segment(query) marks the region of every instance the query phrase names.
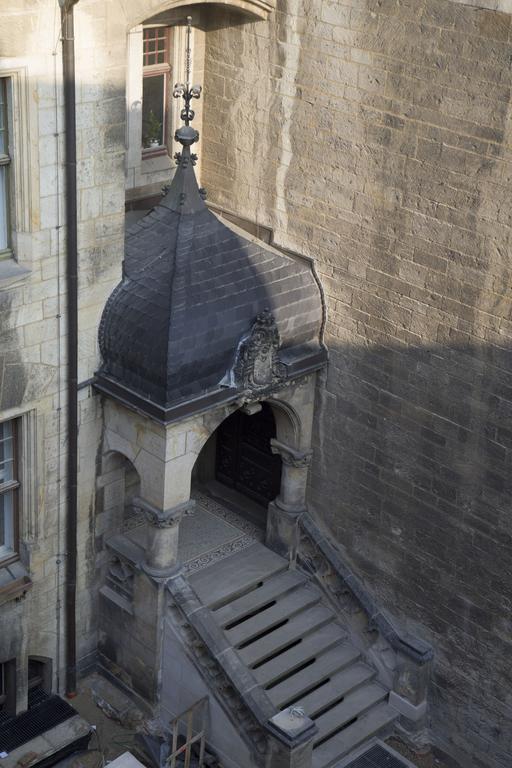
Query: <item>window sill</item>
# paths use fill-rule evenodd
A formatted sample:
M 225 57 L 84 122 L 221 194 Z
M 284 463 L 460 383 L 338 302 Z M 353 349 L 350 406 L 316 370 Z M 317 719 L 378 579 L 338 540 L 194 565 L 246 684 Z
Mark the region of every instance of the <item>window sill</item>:
M 0 606 L 10 601 L 22 598 L 33 585 L 28 573 L 19 560 L 15 562 L 4 566 L 0 563 Z
M 31 274 L 31 270 L 25 267 L 23 267 L 13 258 L 2 260 L 0 260 L 0 290 L 10 286 L 15 283 L 25 279 Z
M 169 153 L 167 147 L 161 145 L 154 148 L 142 148 L 142 160 L 152 159 L 151 158 L 164 156 L 169 157 Z
M 142 157 L 141 170 L 142 174 L 150 174 L 159 171 L 169 172 L 175 168 L 175 164 L 165 149 L 163 152 L 159 151 L 143 154 Z

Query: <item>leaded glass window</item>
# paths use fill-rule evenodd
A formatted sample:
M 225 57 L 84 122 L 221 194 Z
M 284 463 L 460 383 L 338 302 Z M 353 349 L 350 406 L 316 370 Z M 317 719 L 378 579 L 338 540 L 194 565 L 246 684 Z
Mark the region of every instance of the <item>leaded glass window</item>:
M 144 152 L 162 153 L 166 151 L 170 131 L 169 104 L 172 71 L 171 66 L 171 29 L 167 27 L 148 27 L 143 29 L 143 83 L 142 106 L 142 142 Z
M 9 203 L 10 189 L 10 169 L 11 163 L 9 133 L 9 82 L 8 78 L 0 78 L 0 258 L 11 256 L 10 201 Z
M 16 556 L 18 532 L 17 509 L 19 482 L 17 475 L 16 421 L 8 421 L 0 424 L 0 561 Z

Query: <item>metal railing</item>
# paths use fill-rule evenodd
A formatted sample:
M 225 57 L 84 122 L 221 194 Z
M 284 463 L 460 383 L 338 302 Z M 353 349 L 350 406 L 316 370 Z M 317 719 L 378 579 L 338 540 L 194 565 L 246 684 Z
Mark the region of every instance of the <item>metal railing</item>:
M 177 717 L 171 721 L 172 737 L 172 741 L 171 752 L 167 760 L 167 768 L 191 768 L 192 764 L 192 749 L 195 744 L 199 743 L 199 755 L 197 764 L 198 768 L 203 768 L 206 742 L 206 720 L 208 712 L 208 697 L 204 697 L 195 703 Z M 178 741 L 180 725 L 183 721 L 186 725 L 185 743 L 178 747 Z M 184 754 L 184 763 L 178 763 L 177 759 Z M 199 719 L 199 728 L 195 727 Z

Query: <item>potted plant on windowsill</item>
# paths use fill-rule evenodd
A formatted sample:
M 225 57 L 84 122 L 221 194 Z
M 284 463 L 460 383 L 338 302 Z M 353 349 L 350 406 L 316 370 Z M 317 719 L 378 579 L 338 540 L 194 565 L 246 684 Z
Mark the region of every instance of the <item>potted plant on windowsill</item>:
M 146 134 L 144 138 L 144 147 L 147 149 L 156 149 L 163 145 L 161 143 L 162 131 L 162 123 L 157 118 L 152 109 L 150 110 L 147 122 Z

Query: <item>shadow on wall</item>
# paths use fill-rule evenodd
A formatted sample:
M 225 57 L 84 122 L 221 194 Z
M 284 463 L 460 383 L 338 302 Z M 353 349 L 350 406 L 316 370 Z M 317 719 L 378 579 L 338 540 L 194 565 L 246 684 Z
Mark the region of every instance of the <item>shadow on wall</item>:
M 509 661 L 512 651 L 511 597 L 512 593 L 510 502 L 512 495 L 512 348 L 487 345 L 436 346 L 420 348 L 392 346 L 337 346 L 331 343 L 329 368 L 318 385 L 314 459 L 310 484 L 310 505 L 321 516 L 356 568 L 386 607 L 434 645 L 436 655 L 432 695 L 433 732 L 467 753 L 479 739 L 487 739 L 497 754 L 512 754 L 508 701 L 512 677 Z
M 23 329 L 16 327 L 16 321 L 17 313 L 21 305 L 14 291 L 5 291 L 0 291 L 0 409 L 1 412 L 20 406 L 25 401 L 29 402 L 53 385 L 56 378 L 55 371 L 30 360 L 30 353 L 26 355 L 26 360 L 23 351 Z

